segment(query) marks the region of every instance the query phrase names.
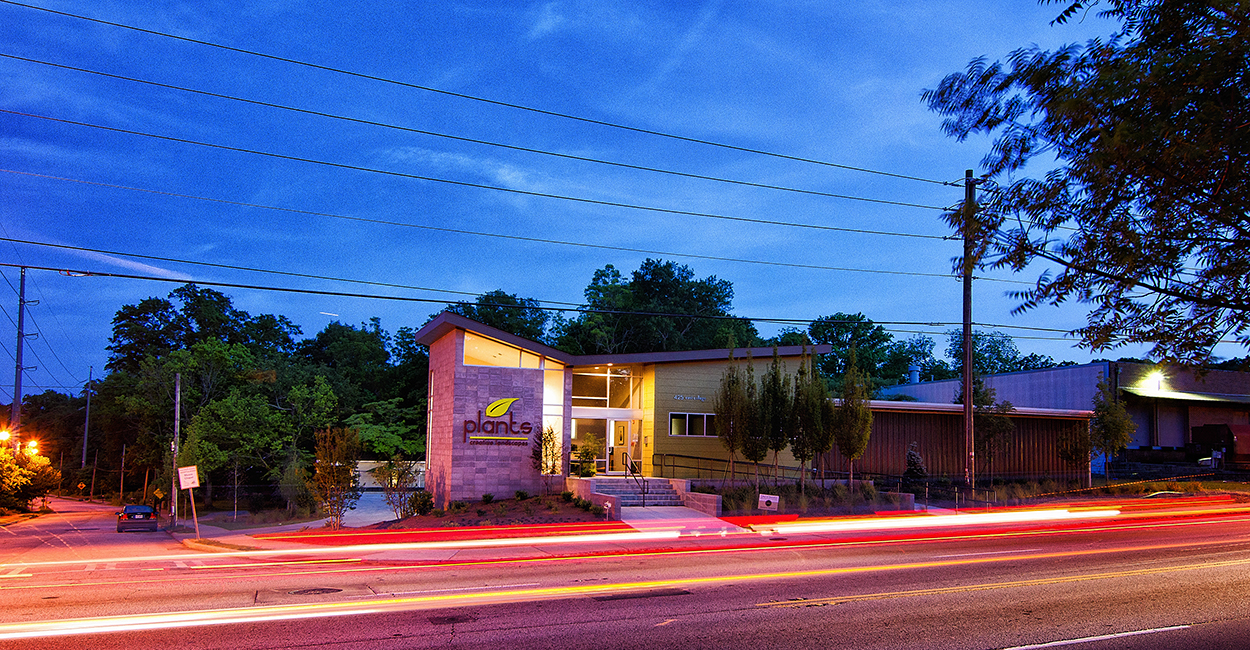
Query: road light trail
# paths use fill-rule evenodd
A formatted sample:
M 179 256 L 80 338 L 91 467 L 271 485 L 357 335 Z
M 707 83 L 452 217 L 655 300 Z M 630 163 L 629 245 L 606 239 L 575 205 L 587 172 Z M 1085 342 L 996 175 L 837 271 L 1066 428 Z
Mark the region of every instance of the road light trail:
M 541 600 L 553 600 L 673 588 L 686 588 L 748 582 L 790 580 L 804 578 L 988 564 L 1036 559 L 1087 556 L 1134 550 L 1149 550 L 1158 547 L 1138 547 L 1134 549 L 1103 549 L 903 563 L 887 565 L 696 577 L 586 585 L 509 589 L 484 593 L 461 593 L 378 599 L 361 602 L 343 602 L 264 606 L 60 620 L 0 625 L 0 640 L 7 640 L 234 624 L 255 623 L 482 605 Z M 834 596 L 825 599 L 760 603 L 759 607 L 805 606 L 821 602 L 841 602 L 1037 586 L 1249 565 L 1250 558 L 1128 570 L 922 590 Z

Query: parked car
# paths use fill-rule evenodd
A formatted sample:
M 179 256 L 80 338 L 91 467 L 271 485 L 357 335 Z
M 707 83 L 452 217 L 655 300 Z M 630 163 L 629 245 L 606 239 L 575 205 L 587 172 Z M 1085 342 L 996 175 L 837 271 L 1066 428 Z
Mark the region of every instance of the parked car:
M 126 505 L 117 515 L 117 532 L 123 532 L 127 530 L 143 530 L 154 531 L 158 530 L 158 515 L 152 507 L 144 505 Z

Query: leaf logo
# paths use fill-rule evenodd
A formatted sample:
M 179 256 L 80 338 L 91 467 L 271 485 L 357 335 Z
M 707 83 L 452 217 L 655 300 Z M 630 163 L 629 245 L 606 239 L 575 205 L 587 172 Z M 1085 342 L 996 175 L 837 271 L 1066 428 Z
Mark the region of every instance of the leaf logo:
M 510 409 L 513 403 L 520 398 L 503 398 L 490 403 L 485 410 L 486 417 L 500 417 L 506 414 Z

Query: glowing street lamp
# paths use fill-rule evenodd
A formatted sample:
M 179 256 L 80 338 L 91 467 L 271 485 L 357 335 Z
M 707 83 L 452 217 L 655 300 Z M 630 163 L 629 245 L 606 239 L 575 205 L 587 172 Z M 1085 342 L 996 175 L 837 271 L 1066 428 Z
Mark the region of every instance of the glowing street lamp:
M 37 454 L 38 450 L 38 440 L 29 440 L 26 446 L 26 450 L 28 454 L 33 455 Z

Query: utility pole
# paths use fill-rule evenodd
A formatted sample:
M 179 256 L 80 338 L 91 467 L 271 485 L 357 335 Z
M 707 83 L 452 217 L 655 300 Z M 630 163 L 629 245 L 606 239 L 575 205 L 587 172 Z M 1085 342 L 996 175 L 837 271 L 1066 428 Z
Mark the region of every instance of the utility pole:
M 21 267 L 20 274 L 16 353 L 15 358 L 15 374 L 13 400 L 10 413 L 9 431 L 15 448 L 21 447 L 19 434 L 21 422 L 22 390 L 22 379 L 24 371 L 36 369 L 34 367 L 23 367 L 23 354 L 24 342 L 27 337 L 32 335 L 26 335 L 24 331 L 24 315 L 27 304 L 37 304 L 37 301 L 25 301 L 25 289 L 26 267 Z
M 975 181 L 973 177 L 973 170 L 966 170 L 965 185 L 962 279 L 963 283 L 962 322 L 963 356 L 963 406 L 966 453 L 965 464 L 965 483 L 971 488 L 975 487 L 975 469 L 973 383 L 972 294 L 972 277 L 975 266 L 974 253 L 974 218 L 976 211 Z
M 175 373 L 175 399 L 174 434 L 171 448 L 173 457 L 172 462 L 171 509 L 171 520 L 170 531 L 176 526 L 178 510 L 179 485 L 178 472 L 178 461 L 180 426 L 180 397 L 181 373 Z
M 93 367 L 89 365 L 89 379 L 86 388 L 87 397 L 86 412 L 84 427 L 82 453 L 82 461 L 80 469 L 85 469 L 85 460 L 87 452 L 88 435 L 91 401 L 91 385 L 93 377 Z

